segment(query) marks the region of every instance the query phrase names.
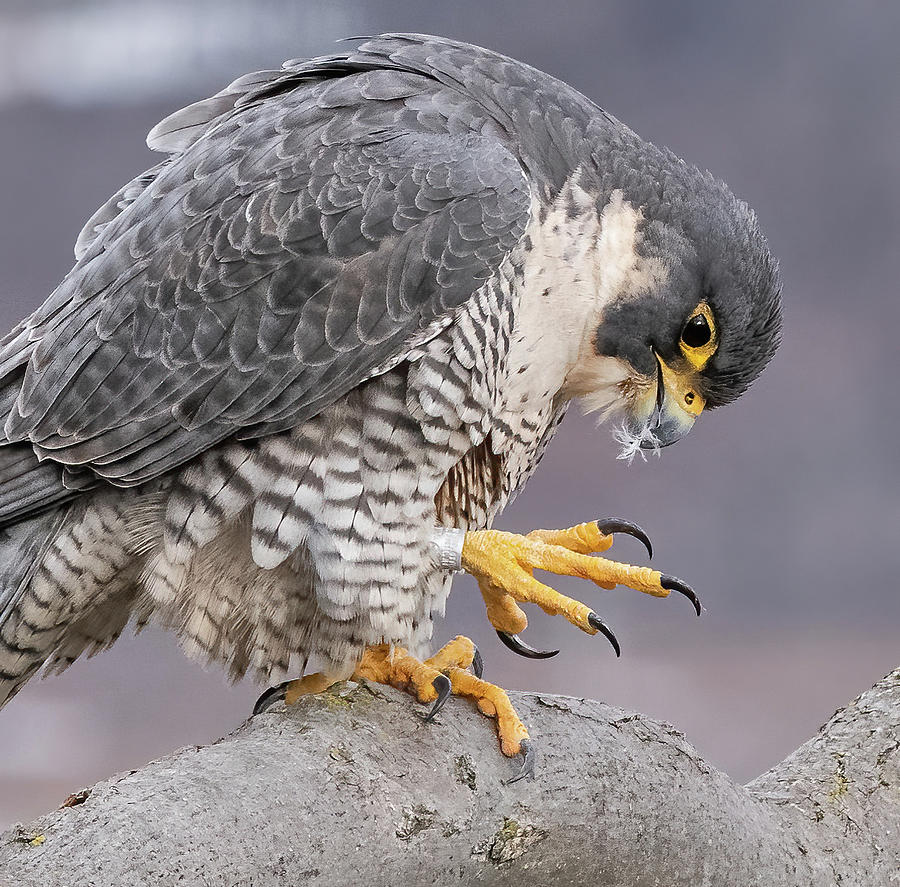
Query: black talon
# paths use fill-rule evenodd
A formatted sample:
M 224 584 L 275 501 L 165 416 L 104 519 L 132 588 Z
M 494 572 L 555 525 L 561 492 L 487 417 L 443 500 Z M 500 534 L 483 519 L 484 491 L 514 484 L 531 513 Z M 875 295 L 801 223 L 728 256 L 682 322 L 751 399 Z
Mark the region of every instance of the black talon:
M 532 659 L 545 659 L 550 658 L 558 654 L 560 650 L 545 651 L 537 650 L 521 640 L 517 634 L 512 634 L 497 630 L 497 634 L 501 641 L 511 650 L 521 656 Z
M 620 646 L 615 636 L 610 628 L 592 611 L 588 616 L 588 621 L 591 626 L 602 634 L 608 639 L 616 653 L 617 657 L 621 656 Z
M 483 660 L 479 650 L 475 646 L 473 656 L 473 660 L 471 666 L 472 671 L 476 678 L 481 679 L 483 675 L 484 669 Z
M 442 708 L 451 694 L 451 683 L 449 678 L 443 674 L 438 674 L 433 680 L 432 685 L 437 692 L 438 696 L 424 720 L 427 724 L 433 722 L 435 718 Z
M 648 556 L 652 559 L 653 553 L 652 544 L 646 532 L 638 525 L 632 522 L 620 519 L 611 518 L 596 521 L 599 531 L 605 535 L 617 533 L 625 534 L 631 536 L 639 541 L 644 545 L 648 552 Z
M 263 713 L 272 705 L 285 699 L 286 689 L 290 681 L 286 681 L 278 685 L 269 688 L 260 695 L 253 707 L 253 715 L 255 716 Z
M 661 587 L 667 590 L 679 592 L 688 598 L 694 606 L 697 616 L 701 616 L 701 604 L 696 594 L 690 586 L 673 576 L 662 574 L 660 578 Z
M 534 777 L 535 771 L 536 753 L 534 745 L 530 740 L 522 740 L 520 744 L 521 751 L 523 755 L 523 763 L 518 773 L 514 776 L 506 781 L 504 785 L 510 785 L 526 777 Z

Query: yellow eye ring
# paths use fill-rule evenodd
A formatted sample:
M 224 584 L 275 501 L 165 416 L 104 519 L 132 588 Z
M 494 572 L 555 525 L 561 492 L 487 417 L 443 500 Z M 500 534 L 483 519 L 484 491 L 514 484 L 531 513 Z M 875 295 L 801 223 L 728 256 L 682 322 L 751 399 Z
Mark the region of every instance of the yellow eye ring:
M 716 351 L 718 344 L 717 328 L 712 312 L 708 304 L 704 300 L 692 311 L 682 330 L 679 346 L 684 357 L 695 370 L 702 370 Z

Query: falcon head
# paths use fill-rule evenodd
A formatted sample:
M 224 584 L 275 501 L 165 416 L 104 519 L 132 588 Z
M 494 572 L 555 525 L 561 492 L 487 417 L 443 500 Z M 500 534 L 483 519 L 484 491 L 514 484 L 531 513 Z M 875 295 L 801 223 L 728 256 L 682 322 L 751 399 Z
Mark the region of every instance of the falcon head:
M 639 450 L 665 447 L 686 435 L 701 412 L 733 401 L 749 387 L 773 356 L 779 342 L 782 316 L 778 272 L 753 212 L 721 182 L 679 161 L 673 174 L 649 177 L 649 184 L 614 190 L 598 207 L 602 231 L 612 225 L 617 254 L 612 291 L 601 310 L 592 341 L 594 356 L 617 361 L 621 374 L 618 403 L 625 419 L 617 435 L 627 459 Z

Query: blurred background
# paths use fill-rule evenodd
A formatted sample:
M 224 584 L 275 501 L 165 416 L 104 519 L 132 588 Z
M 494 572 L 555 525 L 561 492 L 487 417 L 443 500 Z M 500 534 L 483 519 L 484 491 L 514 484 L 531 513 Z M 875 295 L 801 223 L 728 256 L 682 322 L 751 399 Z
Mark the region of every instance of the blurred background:
M 84 220 L 117 187 L 156 161 L 143 142 L 149 127 L 173 109 L 209 94 L 245 71 L 276 66 L 285 58 L 331 53 L 336 38 L 391 30 L 437 33 L 490 46 L 567 80 L 640 133 L 721 176 L 755 207 L 782 268 L 786 309 L 784 344 L 772 366 L 739 404 L 703 417 L 687 440 L 645 464 L 622 464 L 607 430 L 572 412 L 533 480 L 498 523 L 505 529 L 560 527 L 602 515 L 638 520 L 654 538 L 657 566 L 694 584 L 707 609 L 699 620 L 685 599 L 657 600 L 624 589 L 606 592 L 572 579 L 555 583 L 561 591 L 593 602 L 623 644 L 617 661 L 605 641 L 583 635 L 565 623 L 534 612 L 526 637 L 535 646 L 563 648 L 558 658 L 536 664 L 512 655 L 493 636 L 473 581 L 460 576 L 435 641 L 468 632 L 482 648 L 489 678 L 508 687 L 593 697 L 675 723 L 712 763 L 744 782 L 787 755 L 840 707 L 900 663 L 898 396 L 900 144 L 900 5 L 873 1 L 728 4 L 712 0 L 421 3 L 410 0 L 172 0 L 1 0 L 0 5 L 0 325 L 5 330 L 44 299 L 72 264 L 71 247 Z M 246 718 L 260 689 L 247 682 L 230 688 L 219 670 L 203 670 L 183 657 L 172 637 L 151 629 L 53 680 L 31 682 L 0 714 L 0 826 L 35 816 L 83 786 L 186 745 L 214 740 Z M 643 560 L 639 544 L 625 539 L 613 549 L 618 558 Z

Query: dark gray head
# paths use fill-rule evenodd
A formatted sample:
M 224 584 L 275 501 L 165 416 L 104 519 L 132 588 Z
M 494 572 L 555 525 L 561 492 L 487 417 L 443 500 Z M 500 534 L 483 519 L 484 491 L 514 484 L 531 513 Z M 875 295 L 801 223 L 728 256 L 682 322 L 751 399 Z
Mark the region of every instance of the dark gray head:
M 779 275 L 753 212 L 721 182 L 678 160 L 667 151 L 654 155 L 664 161 L 627 178 L 621 197 L 640 213 L 634 245 L 638 266 L 656 271 L 637 276 L 639 282 L 605 306 L 595 339 L 596 353 L 625 361 L 630 369 L 626 430 L 646 447 L 670 444 L 685 434 L 704 407 L 715 408 L 736 399 L 755 380 L 772 357 L 778 345 L 782 320 Z

